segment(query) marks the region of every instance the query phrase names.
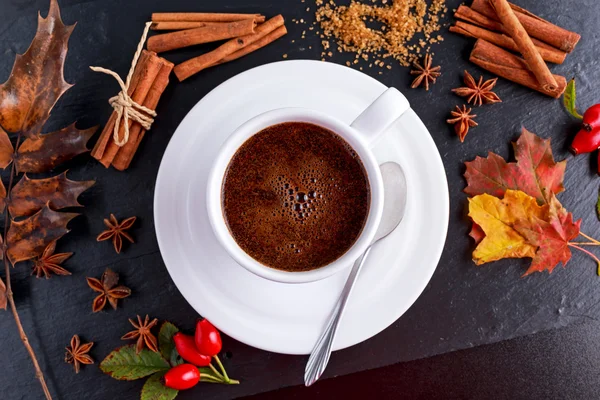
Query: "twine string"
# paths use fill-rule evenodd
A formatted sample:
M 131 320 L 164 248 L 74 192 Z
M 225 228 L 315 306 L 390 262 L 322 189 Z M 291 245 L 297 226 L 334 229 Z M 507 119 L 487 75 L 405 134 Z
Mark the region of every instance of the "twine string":
M 129 141 L 129 124 L 130 120 L 136 121 L 148 131 L 157 115 L 155 111 L 133 101 L 128 94 L 129 87 L 131 83 L 132 77 L 143 49 L 151 23 L 147 21 L 144 31 L 133 58 L 132 63 L 125 82 L 121 78 L 116 72 L 105 68 L 92 66 L 89 68 L 96 72 L 104 73 L 113 77 L 118 83 L 121 89 L 119 93 L 109 99 L 109 103 L 113 108 L 117 115 L 113 132 L 113 138 L 116 145 L 121 147 Z M 119 129 L 122 121 L 124 132 L 123 140 L 119 138 Z

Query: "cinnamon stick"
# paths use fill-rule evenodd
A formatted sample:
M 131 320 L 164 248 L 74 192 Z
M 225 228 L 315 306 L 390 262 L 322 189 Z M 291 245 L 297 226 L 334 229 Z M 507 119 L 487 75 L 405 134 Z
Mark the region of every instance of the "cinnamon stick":
M 568 53 L 572 52 L 581 37 L 579 34 L 569 31 L 554 24 L 514 4 L 509 3 L 514 12 L 521 23 L 530 36 L 537 38 L 559 49 Z M 499 20 L 488 0 L 474 0 L 471 6 L 472 9 L 494 20 Z
M 528 68 L 527 63 L 522 59 L 497 46 L 482 39 L 478 39 L 475 44 L 470 56 L 470 61 L 494 74 L 542 93 L 555 98 L 559 98 L 566 88 L 567 82 L 563 76 L 555 75 L 553 77 L 557 83 L 557 88 L 553 90 L 549 90 L 540 85 L 535 76 Z
M 288 33 L 285 26 L 280 26 L 280 27 L 271 32 L 262 38 L 251 44 L 223 58 L 213 65 L 216 65 L 235 60 L 239 58 L 257 50 L 273 42 Z
M 167 21 L 165 22 L 153 22 L 151 26 L 151 30 L 179 30 L 199 28 L 214 25 L 222 24 L 222 22 L 205 22 L 183 21 Z
M 258 24 L 265 21 L 265 16 L 258 14 L 213 13 L 152 13 L 152 22 L 163 22 L 184 21 L 207 22 L 231 22 L 254 18 Z
M 159 53 L 175 49 L 182 48 L 199 44 L 234 38 L 247 35 L 254 33 L 254 29 L 256 25 L 254 19 L 246 19 L 246 20 L 224 23 L 220 23 L 198 28 L 184 30 L 152 36 L 147 40 L 147 50 Z
M 129 139 L 127 143 L 119 149 L 112 163 L 113 167 L 121 171 L 128 168 L 144 136 L 146 131 L 139 123 L 135 123 L 130 131 Z M 161 67 L 142 105 L 150 109 L 155 110 L 160 99 L 169 82 L 169 76 L 175 64 L 161 58 Z
M 156 55 L 156 53 L 145 50 L 144 51 L 149 53 L 147 61 L 144 65 L 136 88 L 131 96 L 131 100 L 142 105 L 161 67 L 161 58 Z M 106 147 L 103 155 L 99 160 L 107 169 L 112 162 L 120 147 L 112 139 Z M 124 125 L 122 121 L 118 134 L 121 140 L 124 136 Z M 133 120 L 129 120 L 128 124 L 130 131 L 133 124 Z
M 502 25 L 501 23 L 486 16 L 464 5 L 460 5 L 453 16 L 457 19 L 460 19 L 489 30 L 501 32 L 502 30 Z
M 488 30 L 499 32 L 503 32 L 502 24 L 500 22 L 493 20 L 466 6 L 461 5 L 454 14 L 455 18 L 460 19 Z M 551 50 L 563 51 L 552 46 L 547 43 L 533 37 L 532 40 L 536 47 Z
M 479 39 L 483 39 L 506 49 L 514 51 L 519 51 L 518 47 L 514 41 L 509 37 L 501 33 L 490 31 L 484 28 L 460 21 L 457 21 L 455 25 L 450 27 L 449 31 L 469 37 Z M 562 64 L 566 57 L 567 53 L 549 46 L 540 44 L 536 41 L 533 41 L 537 50 L 545 61 L 551 62 L 557 64 Z
M 507 0 L 489 0 L 489 3 L 495 11 L 499 19 L 503 26 L 503 30 L 513 39 L 528 65 L 530 69 L 544 89 L 551 91 L 556 90 L 557 83 L 545 62 L 535 47 L 530 37 L 517 17 Z
M 284 24 L 283 16 L 279 15 L 265 22 L 257 27 L 254 34 L 244 36 L 230 40 L 216 49 L 200 56 L 186 61 L 174 67 L 174 71 L 178 79 L 182 81 L 208 67 L 213 65 L 222 59 L 230 55 L 259 40 Z
M 114 125 L 116 121 L 116 113 L 113 111 L 90 155 L 99 161 L 101 159 L 109 142 L 113 136 Z M 131 96 L 137 87 L 140 78 L 147 62 L 150 53 L 146 51 L 143 51 L 139 58 L 128 89 L 128 95 Z

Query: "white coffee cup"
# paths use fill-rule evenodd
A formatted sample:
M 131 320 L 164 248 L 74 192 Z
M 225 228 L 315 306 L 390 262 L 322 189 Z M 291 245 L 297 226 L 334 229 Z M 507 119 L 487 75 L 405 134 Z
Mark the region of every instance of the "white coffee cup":
M 371 149 L 377 138 L 397 119 L 411 107 L 406 99 L 396 88 L 389 88 L 361 113 L 355 121 L 350 125 L 321 112 L 305 108 L 282 108 L 266 112 L 255 117 L 244 123 L 234 131 L 219 150 L 208 178 L 207 195 L 207 205 L 209 220 L 216 236 L 220 243 L 236 262 L 254 274 L 270 280 L 285 283 L 305 283 L 323 279 L 350 266 L 367 248 L 372 243 L 381 220 L 383 207 L 383 183 L 378 163 Z M 290 272 L 267 267 L 251 257 L 236 243 L 226 224 L 222 207 L 222 191 L 223 179 L 230 161 L 242 144 L 255 134 L 270 126 L 285 122 L 306 122 L 316 124 L 332 131 L 341 136 L 357 153 L 365 168 L 370 186 L 370 208 L 365 225 L 361 234 L 352 247 L 343 255 L 332 263 L 313 270 L 300 272 Z

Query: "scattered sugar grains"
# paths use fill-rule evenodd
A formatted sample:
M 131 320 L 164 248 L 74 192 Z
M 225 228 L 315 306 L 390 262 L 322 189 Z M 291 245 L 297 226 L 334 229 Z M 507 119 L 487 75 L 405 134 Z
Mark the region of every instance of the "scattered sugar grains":
M 335 41 L 339 50 L 358 54 L 366 60 L 365 53 L 369 53 L 378 58 L 395 58 L 402 66 L 408 66 L 419 59 L 419 54 L 423 51 L 428 53 L 430 44 L 439 42 L 444 39 L 436 33 L 441 29 L 440 19 L 447 11 L 446 0 L 363 0 L 365 3 L 354 0 L 348 5 L 337 5 L 334 0 L 316 0 L 316 19 L 322 28 L 321 38 L 325 49 L 329 48 L 329 40 Z

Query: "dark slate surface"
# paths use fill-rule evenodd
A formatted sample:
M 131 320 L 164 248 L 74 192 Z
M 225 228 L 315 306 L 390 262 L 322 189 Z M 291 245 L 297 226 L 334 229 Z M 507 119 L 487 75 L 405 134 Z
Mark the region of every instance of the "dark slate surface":
M 334 398 L 402 399 L 446 400 L 451 399 L 490 399 L 499 400 L 566 399 L 571 400 L 598 399 L 597 383 L 600 378 L 600 359 L 599 322 L 586 320 L 586 323 L 576 323 L 568 327 L 539 333 L 497 343 L 409 362 L 398 363 L 393 365 L 329 379 L 308 388 L 297 386 L 248 397 L 243 400 L 328 400 Z
M 451 200 L 449 237 L 438 269 L 423 295 L 403 317 L 375 338 L 334 355 L 326 374 L 330 377 L 508 339 L 566 325 L 583 318 L 596 318 L 600 313 L 600 293 L 594 263 L 580 253 L 575 254 L 568 269 L 520 279 L 528 261 L 503 261 L 477 269 L 470 260 L 472 242 L 467 238 L 463 162 L 492 150 L 507 158 L 510 154 L 509 140 L 515 140 L 522 126 L 543 136 L 552 137 L 556 158 L 569 160 L 565 184 L 567 191 L 559 198 L 568 209 L 583 220 L 582 231 L 600 238 L 600 225 L 593 211 L 598 187 L 593 156 L 570 157 L 566 148 L 578 125 L 563 110 L 559 102 L 501 80 L 497 91 L 504 103 L 477 109 L 479 125 L 461 145 L 445 122 L 450 109 L 462 102 L 449 91 L 460 84 L 465 67 L 478 76 L 481 71 L 466 62 L 472 41 L 445 33 L 446 41 L 434 48 L 436 62 L 442 66 L 443 75 L 429 92 L 407 89 L 411 78 L 406 69 L 397 66 L 379 76 L 375 70 L 368 71 L 384 83 L 402 90 L 431 132 L 443 158 L 449 181 Z M 65 347 L 74 332 L 96 343 L 91 354 L 99 361 L 121 343 L 119 337 L 130 329 L 127 318 L 139 313 L 170 320 L 184 329 L 191 329 L 198 314 L 181 297 L 169 277 L 158 252 L 152 217 L 154 181 L 163 151 L 179 122 L 197 101 L 223 81 L 252 67 L 280 60 L 285 52 L 292 59 L 320 57 L 319 39 L 307 32 L 307 40 L 299 40 L 305 26 L 288 23 L 289 36 L 243 59 L 204 72 L 182 84 L 172 84 L 162 98 L 155 127 L 146 138 L 131 169 L 126 174 L 106 169 L 84 155 L 68 165 L 71 179 L 97 179 L 97 185 L 82 196 L 85 215 L 72 222 L 72 233 L 59 243 L 59 250 L 77 253 L 65 264 L 74 275 L 46 280 L 29 278 L 29 267 L 23 264 L 14 270 L 13 285 L 20 314 L 56 398 L 81 399 L 137 398 L 142 382 L 115 382 L 91 365 L 76 376 L 63 361 Z M 112 79 L 92 73 L 87 65 L 103 65 L 125 75 L 143 26 L 152 11 L 191 11 L 208 10 L 253 12 L 312 20 L 312 15 L 304 11 L 311 1 L 228 0 L 216 2 L 206 0 L 186 1 L 61 0 L 63 19 L 68 23 L 79 22 L 70 42 L 65 74 L 68 81 L 77 84 L 59 101 L 46 130 L 56 129 L 78 119 L 80 128 L 104 123 L 111 112 L 105 101 L 117 91 Z M 600 6 L 596 1 L 522 0 L 519 4 L 563 26 L 582 33 L 583 39 L 564 65 L 553 68 L 555 72 L 578 78 L 581 109 L 596 102 L 595 83 L 600 77 L 597 56 L 599 44 L 597 29 Z M 226 337 L 224 350 L 232 355 L 226 362 L 230 374 L 245 381 L 238 387 L 206 386 L 180 395 L 181 399 L 191 398 L 220 399 L 252 394 L 301 383 L 305 358 L 261 352 Z M 0 346 L 2 397 L 8 399 L 41 398 L 41 392 L 34 378 L 30 360 L 19 339 L 12 316 L 5 312 L 0 320 L 3 337 Z M 35 32 L 37 9 L 47 10 L 48 0 L 1 0 L 0 9 L 4 23 L 0 28 L 0 81 L 4 81 L 9 74 L 15 54 L 24 52 Z M 94 294 L 86 285 L 85 276 L 99 276 L 108 265 L 117 271 L 134 293 L 118 310 L 92 315 L 91 304 Z M 138 243 L 127 247 L 123 255 L 116 255 L 108 243 L 96 244 L 95 237 L 102 229 L 102 219 L 112 211 L 120 218 L 136 215 L 140 218 L 133 232 Z M 174 53 L 171 59 L 177 62 L 199 52 L 194 49 Z M 448 0 L 449 8 L 458 7 L 459 0 Z M 348 59 L 340 55 L 333 60 L 342 64 Z

